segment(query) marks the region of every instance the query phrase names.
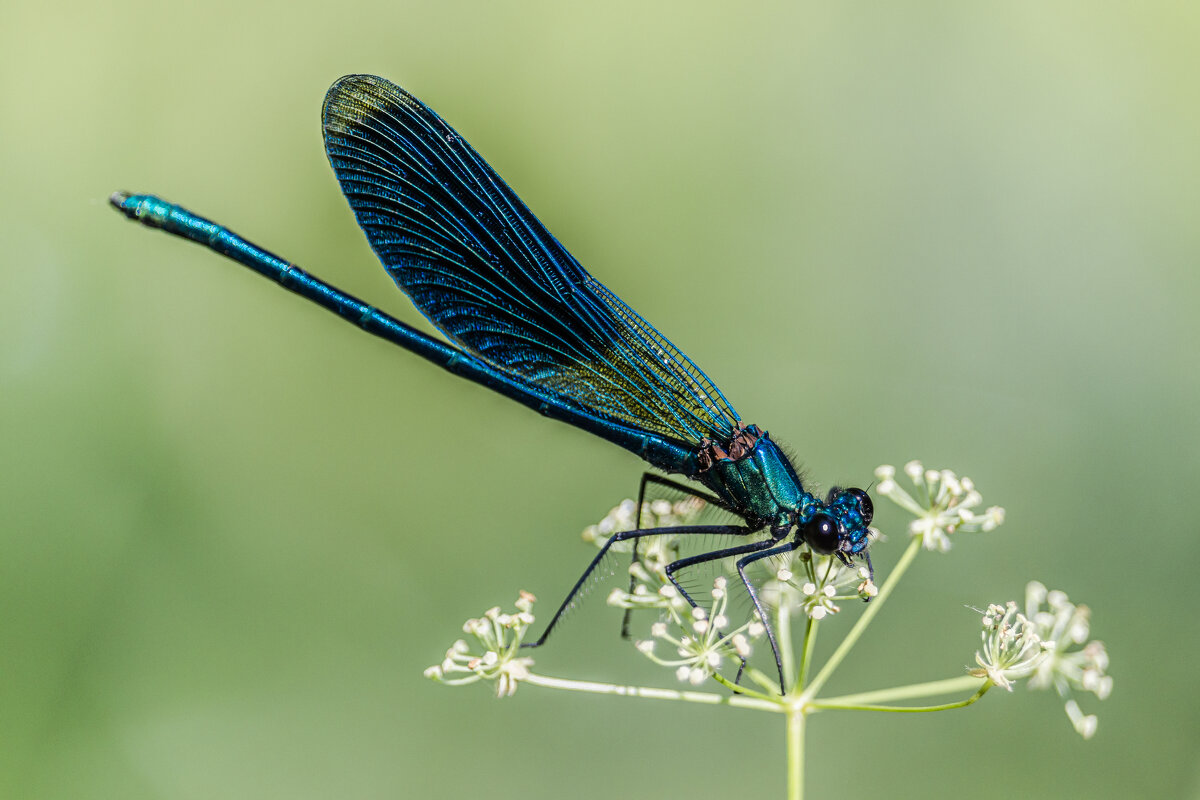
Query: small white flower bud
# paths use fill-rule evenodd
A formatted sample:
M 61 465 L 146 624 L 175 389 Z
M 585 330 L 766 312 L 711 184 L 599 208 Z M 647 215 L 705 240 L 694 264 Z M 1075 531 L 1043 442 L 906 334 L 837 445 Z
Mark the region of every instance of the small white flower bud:
M 1098 724 L 1098 719 L 1096 715 L 1085 715 L 1076 726 L 1077 732 L 1086 740 L 1092 738 L 1096 731 Z

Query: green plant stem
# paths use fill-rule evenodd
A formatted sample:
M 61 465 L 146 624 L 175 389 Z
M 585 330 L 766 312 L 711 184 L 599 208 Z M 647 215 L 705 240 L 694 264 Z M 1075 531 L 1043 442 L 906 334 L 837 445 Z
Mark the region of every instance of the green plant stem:
M 719 673 L 714 673 L 712 676 L 714 680 L 732 691 L 736 694 L 769 702 L 779 704 L 780 700 L 778 696 L 764 693 L 735 684 Z
M 752 681 L 763 689 L 773 701 L 779 702 L 778 687 L 778 675 L 768 676 L 761 671 L 753 667 L 747 667 L 743 675 L 743 677 Z
M 804 776 L 804 744 L 806 720 L 804 711 L 798 704 L 788 707 L 786 718 L 787 724 L 787 800 L 802 800 L 804 792 L 803 782 Z
M 873 691 L 826 698 L 813 701 L 813 705 L 835 704 L 839 705 L 854 704 L 875 704 L 955 693 L 979 688 L 981 679 L 970 675 L 963 675 L 958 677 Z
M 847 702 L 834 700 L 810 702 L 807 707 L 815 711 L 824 709 L 876 711 L 899 713 L 916 713 L 949 710 L 968 706 L 979 700 L 994 684 L 986 679 L 973 695 L 963 700 L 942 704 L 929 706 L 909 707 Z M 973 683 L 979 679 L 972 678 Z
M 780 603 L 776 613 L 776 624 L 775 629 L 777 633 L 782 665 L 782 682 L 781 689 L 786 688 L 791 682 L 795 673 L 795 658 L 793 650 L 791 631 L 791 616 L 787 603 Z
M 805 635 L 799 670 L 793 692 L 803 691 L 812 662 L 815 649 L 816 636 L 819 628 L 819 623 L 810 617 L 806 617 Z
M 548 677 L 531 673 L 522 681 L 529 684 L 549 688 L 599 694 L 697 703 L 711 705 L 725 705 L 733 707 L 786 713 L 788 707 L 763 694 L 745 692 L 729 696 L 712 693 L 675 690 L 584 681 Z
M 838 647 L 804 691 L 804 699 L 809 700 L 822 688 L 842 661 L 859 639 L 866 628 L 878 613 L 903 575 L 914 560 L 921 547 L 921 537 L 914 537 L 878 593 L 872 600 Z

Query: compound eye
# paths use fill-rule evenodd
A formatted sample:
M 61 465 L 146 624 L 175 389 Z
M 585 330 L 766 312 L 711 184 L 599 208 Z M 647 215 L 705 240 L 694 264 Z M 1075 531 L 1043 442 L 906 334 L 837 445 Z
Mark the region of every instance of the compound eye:
M 804 540 L 814 552 L 823 555 L 827 555 L 837 550 L 839 542 L 839 535 L 838 526 L 831 517 L 823 514 L 818 514 L 805 523 L 802 530 Z
M 860 489 L 852 488 L 845 491 L 858 500 L 861 511 L 865 524 L 869 525 L 873 517 L 873 504 L 868 494 Z

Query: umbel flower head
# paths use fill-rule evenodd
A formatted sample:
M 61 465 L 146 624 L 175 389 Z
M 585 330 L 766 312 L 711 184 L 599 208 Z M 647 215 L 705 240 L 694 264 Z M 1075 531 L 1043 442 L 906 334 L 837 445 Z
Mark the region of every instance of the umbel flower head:
M 904 465 L 904 471 L 915 488 L 915 497 L 903 489 L 895 480 L 896 470 L 892 465 L 879 466 L 875 473 L 880 482 L 875 490 L 917 517 L 909 526 L 910 535 L 922 537 L 925 549 L 946 552 L 951 548 L 950 535 L 962 531 L 991 531 L 1004 522 L 1005 510 L 998 506 L 989 507 L 980 515 L 973 510 L 982 503 L 982 498 L 970 478 L 958 476 L 950 470 L 927 469 L 918 461 L 913 460 Z
M 868 599 L 878 594 L 878 589 L 871 580 L 869 570 L 860 564 L 846 565 L 831 555 L 821 556 L 804 549 L 792 552 L 790 559 L 779 566 L 772 564 L 772 572 L 762 586 L 762 597 L 769 606 L 779 607 L 784 606 L 800 611 L 813 620 L 820 620 L 828 615 L 837 613 L 842 609 L 837 600 Z
M 1074 697 L 1074 692 L 1090 692 L 1103 701 L 1112 690 L 1112 678 L 1106 674 L 1108 659 L 1103 643 L 1089 640 L 1089 614 L 1087 607 L 1071 603 L 1064 592 L 1050 591 L 1040 582 L 1034 581 L 1027 584 L 1025 610 L 1022 614 L 1014 600 L 1002 606 L 993 604 L 983 614 L 983 647 L 975 656 L 980 668 L 971 672 L 1009 690 L 1014 681 L 1027 678 L 1031 689 L 1054 688 L 1065 702 L 1066 713 L 1076 731 L 1086 739 L 1095 734 L 1098 717 L 1084 714 Z
M 630 564 L 629 572 L 633 579 L 631 590 L 619 586 L 612 589 L 607 600 L 608 605 L 628 609 L 664 609 L 673 606 L 681 613 L 690 607 L 666 577 L 666 567 L 680 556 L 677 537 L 662 534 L 637 541 L 637 559 Z M 706 504 L 704 500 L 693 496 L 673 502 L 661 499 L 644 502 L 641 512 L 640 528 L 657 528 L 676 527 L 693 523 Z M 639 528 L 639 521 L 636 501 L 627 499 L 612 509 L 600 522 L 584 529 L 582 539 L 602 549 L 614 534 Z M 632 541 L 616 542 L 609 553 L 630 553 L 636 544 Z
M 669 621 L 658 621 L 651 626 L 651 638 L 636 642 L 637 649 L 657 664 L 668 667 L 674 667 L 679 680 L 700 684 L 718 672 L 725 659 L 742 665 L 751 652 L 750 639 L 760 636 L 764 629 L 759 621 L 748 622 L 731 630 L 726 611 L 728 601 L 727 580 L 723 575 L 715 579 L 711 595 L 713 601 L 711 609 L 693 608 L 684 604 L 682 613 L 677 603 L 667 606 Z M 661 642 L 669 645 L 674 651 L 675 656 L 661 657 L 656 653 L 656 645 Z M 664 587 L 664 592 L 673 587 Z
M 1113 679 L 1106 674 L 1108 658 L 1104 643 L 1094 640 L 1090 641 L 1090 609 L 1086 606 L 1072 604 L 1065 593 L 1057 590 L 1048 590 L 1041 582 L 1031 581 L 1026 588 L 1026 617 L 1032 621 L 1042 638 L 1055 644 L 1036 667 L 1029 681 L 1030 688 L 1041 689 L 1053 687 L 1065 702 L 1066 712 L 1077 732 L 1088 739 L 1094 734 L 1097 724 L 1096 715 L 1084 715 L 1073 696 L 1073 692 L 1089 692 L 1102 701 L 1112 692 Z
M 971 673 L 987 678 L 994 684 L 1011 692 L 1013 682 L 1029 676 L 1045 658 L 1053 643 L 1043 641 L 1035 627 L 1023 614 L 1019 613 L 1017 604 L 1012 600 L 1003 605 L 992 604 L 983 612 L 982 627 L 982 649 L 976 653 L 976 661 L 981 668 Z
M 468 620 L 462 629 L 476 640 L 477 651 L 463 639 L 457 640 L 446 653 L 443 663 L 425 669 L 425 676 L 446 685 L 461 685 L 482 680 L 495 682 L 497 697 L 512 696 L 520 682 L 528 678 L 533 658 L 518 656 L 522 640 L 535 619 L 530 610 L 535 599 L 532 594 L 522 591 L 516 603 L 517 614 L 502 613 L 498 607 L 490 608 L 481 618 Z

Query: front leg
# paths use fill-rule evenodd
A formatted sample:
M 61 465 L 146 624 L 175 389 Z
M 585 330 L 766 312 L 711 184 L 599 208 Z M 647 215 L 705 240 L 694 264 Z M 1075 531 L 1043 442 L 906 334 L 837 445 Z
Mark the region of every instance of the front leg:
M 797 538 L 782 545 L 748 555 L 737 562 L 737 571 L 749 593 L 757 613 L 765 628 L 774 656 L 777 667 L 780 683 L 780 695 L 786 694 L 786 686 L 781 657 L 775 634 L 763 607 L 757 591 L 745 573 L 745 569 L 749 564 L 759 560 L 793 551 L 803 544 Z
M 645 497 L 647 485 L 651 484 L 668 488 L 726 510 L 729 510 L 717 497 L 688 485 L 646 471 L 640 478 L 636 509 L 636 528 L 641 529 L 644 523 L 643 516 L 645 509 Z M 627 591 L 632 594 L 636 586 L 636 578 L 632 573 L 632 567 L 639 559 L 640 540 L 635 540 L 631 557 L 631 572 Z M 621 633 L 622 639 L 629 639 L 633 609 L 628 607 L 623 615 Z
M 743 554 L 752 553 L 747 559 L 758 559 L 758 553 L 766 549 L 769 554 L 776 551 L 768 550 L 788 533 L 788 528 L 772 529 L 770 538 L 755 542 L 700 554 L 679 560 L 669 565 L 666 569 L 667 576 L 674 586 L 694 609 L 699 606 L 674 576 L 677 571 L 698 564 Z M 779 659 L 773 632 L 766 617 L 762 612 L 755 592 L 751 589 L 751 596 L 759 613 L 760 619 L 763 623 L 776 656 L 777 664 Z M 746 665 L 746 660 L 743 656 L 740 660 L 740 665 L 734 683 L 739 684 Z
M 643 529 L 616 533 L 604 544 L 563 600 L 541 636 L 534 642 L 523 643 L 521 647 L 538 647 L 543 644 L 582 589 L 588 579 L 607 554 L 612 545 L 621 541 L 638 540 L 649 536 L 662 535 L 746 535 L 753 532 L 750 528 L 725 525 L 701 525 L 697 526 L 666 527 Z

